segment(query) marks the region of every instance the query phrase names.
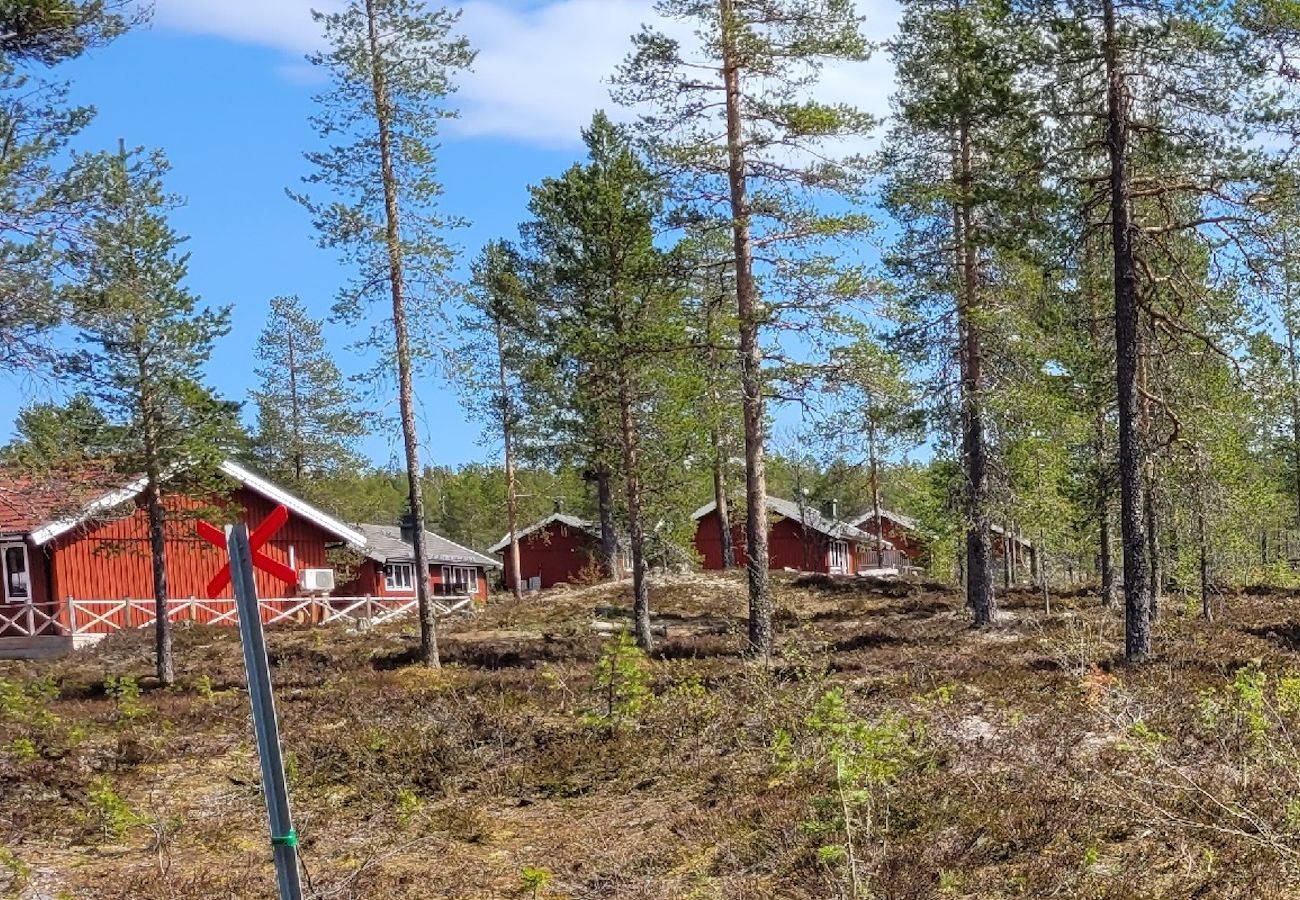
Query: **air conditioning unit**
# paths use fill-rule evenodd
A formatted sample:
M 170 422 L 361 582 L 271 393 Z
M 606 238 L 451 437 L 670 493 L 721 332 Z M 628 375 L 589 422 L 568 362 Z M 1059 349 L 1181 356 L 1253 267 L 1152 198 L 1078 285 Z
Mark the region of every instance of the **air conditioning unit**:
M 327 568 L 305 569 L 299 572 L 299 588 L 308 592 L 325 592 L 332 591 L 335 586 L 335 573 L 333 569 Z

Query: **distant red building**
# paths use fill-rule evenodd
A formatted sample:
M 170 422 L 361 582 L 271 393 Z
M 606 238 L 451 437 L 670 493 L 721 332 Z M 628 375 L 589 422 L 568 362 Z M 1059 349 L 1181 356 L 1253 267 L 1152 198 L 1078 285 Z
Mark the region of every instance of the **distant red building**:
M 598 525 L 571 515 L 558 512 L 519 531 L 520 575 L 525 590 L 537 590 L 579 581 L 600 570 L 600 529 Z M 510 563 L 510 535 L 506 536 L 488 551 L 502 556 L 505 587 L 513 590 L 513 575 Z M 626 565 L 620 552 L 617 564 L 617 577 L 626 577 Z
M 921 534 L 917 521 L 911 517 L 883 508 L 880 511 L 880 535 L 902 554 L 912 565 L 921 562 L 927 551 L 927 544 Z M 876 535 L 876 516 L 874 511 L 869 511 L 852 519 L 851 524 L 871 535 Z
M 402 527 L 364 524 L 357 527 L 366 539 L 364 558 L 357 569 L 355 577 L 335 592 L 344 596 L 411 597 L 416 595 L 414 551 L 411 534 L 404 534 Z M 436 596 L 470 596 L 481 602 L 487 600 L 489 585 L 489 573 L 501 566 L 497 561 L 426 530 L 424 534 L 432 590 Z
M 129 620 L 141 610 L 129 604 L 114 603 L 115 612 L 76 622 L 71 600 L 94 602 L 152 598 L 154 591 L 143 478 L 115 486 L 103 471 L 83 470 L 39 477 L 0 472 L 0 562 L 3 566 L 0 594 L 0 636 L 97 635 L 139 624 Z M 168 523 L 166 539 L 168 594 L 174 598 L 206 598 L 206 583 L 227 560 L 223 554 L 194 533 L 194 516 L 201 511 L 208 516 L 214 507 L 225 519 L 259 523 L 279 504 L 289 509 L 289 520 L 262 550 L 299 573 L 303 590 L 257 570 L 256 576 L 259 598 L 294 598 L 304 592 L 319 593 L 312 583 L 329 581 L 333 573 L 326 552 L 333 546 L 364 547 L 364 535 L 234 462 L 220 466 L 231 487 L 228 494 L 202 501 L 179 494 L 165 494 L 165 503 L 176 516 Z M 230 620 L 209 609 L 188 612 L 200 622 L 216 616 L 229 625 Z
M 833 574 L 851 574 L 880 567 L 875 537 L 851 525 L 823 515 L 812 507 L 769 496 L 769 568 Z M 696 525 L 694 544 L 705 570 L 719 570 L 723 568 L 721 533 L 715 503 L 708 503 L 693 514 Z M 732 525 L 732 541 L 738 566 L 747 566 L 743 522 Z M 894 549 L 887 540 L 880 547 L 887 554 Z

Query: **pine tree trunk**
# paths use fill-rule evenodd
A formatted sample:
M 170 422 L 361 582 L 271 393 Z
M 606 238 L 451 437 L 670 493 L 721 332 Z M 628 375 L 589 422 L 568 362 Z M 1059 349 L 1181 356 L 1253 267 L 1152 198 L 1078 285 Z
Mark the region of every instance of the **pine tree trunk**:
M 978 262 L 974 233 L 973 168 L 970 126 L 963 116 L 959 123 L 957 139 L 957 178 L 962 197 L 955 209 L 956 242 L 960 264 L 960 292 L 958 312 L 962 362 L 961 399 L 962 438 L 966 483 L 966 577 L 967 599 L 975 628 L 991 625 L 994 617 L 992 554 L 988 507 L 988 465 L 982 407 L 982 374 L 983 352 L 981 334 Z
M 413 548 L 420 633 L 419 660 L 428 667 L 438 668 L 440 664 L 425 534 L 425 520 L 413 386 L 412 358 L 406 313 L 398 186 L 393 161 L 390 106 L 378 31 L 376 0 L 365 0 L 370 54 L 369 60 L 381 166 L 381 176 L 385 205 L 385 230 L 399 391 L 399 407 L 404 444 L 408 486 L 408 502 L 413 522 Z
M 517 484 L 513 448 L 513 420 L 507 372 L 504 332 L 500 318 L 496 317 L 494 323 L 499 365 L 499 387 L 500 391 L 506 491 L 507 521 L 510 541 L 508 561 L 512 591 L 515 599 L 522 599 L 523 593 L 518 536 L 518 507 Z
M 1148 607 L 1150 620 L 1154 622 L 1158 620 L 1160 609 L 1164 579 L 1162 550 L 1159 538 L 1158 498 L 1154 486 L 1156 482 L 1155 469 L 1152 465 L 1148 471 L 1149 476 L 1145 497 L 1144 509 L 1150 571 L 1148 585 Z
M 869 414 L 867 418 L 867 429 L 870 475 L 870 485 L 876 542 L 876 564 L 878 568 L 883 568 L 883 540 L 880 495 L 879 461 L 877 449 L 875 418 Z
M 603 462 L 598 465 L 595 473 L 600 531 L 601 568 L 605 578 L 619 580 L 621 576 L 618 560 L 618 538 L 614 520 L 614 514 L 611 475 L 607 465 Z
M 653 646 L 650 617 L 649 592 L 646 576 L 643 532 L 641 518 L 641 495 L 639 465 L 639 437 L 633 413 L 633 395 L 627 371 L 624 367 L 619 373 L 618 397 L 619 401 L 620 439 L 622 450 L 629 536 L 632 565 L 635 635 L 638 646 L 647 653 Z
M 161 685 L 170 687 L 175 681 L 175 674 L 171 620 L 168 613 L 168 582 L 166 568 L 166 517 L 161 494 L 161 475 L 155 463 L 150 463 L 146 491 L 146 504 L 150 545 L 155 607 L 155 638 L 156 674 Z
M 1208 551 L 1206 535 L 1206 525 L 1203 501 L 1197 512 L 1197 530 L 1199 573 L 1202 618 L 1208 622 L 1211 618 L 1210 593 L 1208 575 Z
M 1150 654 L 1150 624 L 1148 611 L 1146 543 L 1141 505 L 1143 496 L 1141 447 L 1138 433 L 1139 397 L 1137 388 L 1138 326 L 1137 274 L 1133 251 L 1129 204 L 1129 181 L 1127 167 L 1129 101 L 1125 76 L 1120 67 L 1114 0 L 1102 0 L 1103 22 L 1103 48 L 1107 81 L 1107 148 L 1110 166 L 1110 206 L 1114 278 L 1118 445 L 1125 614 L 1125 659 L 1130 662 L 1144 661 Z
M 304 471 L 304 448 L 301 400 L 298 389 L 298 372 L 294 331 L 289 327 L 285 336 L 287 351 L 291 415 L 291 463 L 295 485 L 302 485 Z
M 723 67 L 725 90 L 729 186 L 734 248 L 746 469 L 746 549 L 748 560 L 749 604 L 748 642 L 751 653 L 769 659 L 773 650 L 772 613 L 769 582 L 767 495 L 764 448 L 764 406 L 761 346 L 759 340 L 760 312 L 753 272 L 747 175 L 742 130 L 739 51 L 735 45 L 734 0 L 719 0 L 721 19 Z
M 723 566 L 727 571 L 736 568 L 735 551 L 732 538 L 732 529 L 727 500 L 725 477 L 725 468 L 726 462 L 718 428 L 714 428 L 711 433 L 714 454 L 713 469 L 713 488 L 718 524 Z
M 1289 404 L 1292 441 L 1293 487 L 1296 506 L 1296 522 L 1300 526 L 1300 356 L 1297 352 L 1296 339 L 1297 324 L 1290 278 L 1285 278 L 1283 286 L 1283 312 L 1289 382 Z M 1289 259 L 1289 234 L 1284 230 L 1281 238 L 1284 258 Z

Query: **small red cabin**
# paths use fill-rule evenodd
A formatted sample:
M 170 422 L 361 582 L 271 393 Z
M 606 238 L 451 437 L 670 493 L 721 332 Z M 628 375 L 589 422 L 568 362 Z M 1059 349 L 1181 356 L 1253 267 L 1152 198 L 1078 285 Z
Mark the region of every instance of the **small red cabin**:
M 349 596 L 412 597 L 416 595 L 414 549 L 411 534 L 404 534 L 402 527 L 362 524 L 357 528 L 366 538 L 364 558 L 358 567 L 354 578 L 335 593 Z M 487 601 L 489 573 L 501 567 L 497 561 L 426 530 L 424 536 L 432 591 L 437 596 L 470 596 L 478 602 Z
M 810 506 L 770 496 L 767 503 L 769 514 L 769 569 L 783 569 L 831 574 L 852 574 L 877 567 L 876 538 L 853 526 L 825 516 Z M 708 503 L 693 514 L 696 525 L 694 543 L 705 570 L 719 570 L 723 568 L 721 532 L 715 503 Z M 737 565 L 743 568 L 747 563 L 743 523 L 732 523 L 732 539 Z M 881 541 L 883 551 L 893 550 L 888 541 Z
M 598 525 L 573 516 L 557 512 L 517 533 L 520 558 L 520 576 L 525 590 L 537 590 L 579 581 L 600 570 L 600 529 Z M 513 574 L 509 562 L 510 538 L 508 534 L 488 551 L 501 556 L 504 564 L 504 582 L 507 589 L 513 589 Z M 620 552 L 615 577 L 620 578 L 627 576 L 626 564 Z
M 922 560 L 927 550 L 927 545 L 920 532 L 917 521 L 910 517 L 881 507 L 879 511 L 881 536 L 895 548 L 909 563 L 916 564 Z M 869 511 L 854 519 L 851 524 L 869 534 L 876 535 L 876 515 L 874 511 Z
M 141 623 L 139 617 L 151 614 L 153 570 L 143 498 L 144 478 L 114 485 L 104 470 L 85 469 L 53 475 L 0 474 L 0 560 L 3 564 L 3 584 L 0 590 L 0 638 L 57 636 L 87 639 Z M 364 547 L 364 535 L 229 460 L 220 466 L 231 487 L 226 495 L 202 501 L 180 494 L 164 494 L 166 506 L 176 515 L 167 523 L 166 543 L 168 593 L 171 598 L 206 598 L 206 583 L 227 560 L 220 551 L 196 535 L 194 518 L 219 513 L 223 519 L 259 523 L 279 504 L 289 509 L 289 521 L 270 539 L 263 552 L 295 569 L 305 584 L 316 570 L 333 574 L 326 552 L 336 546 Z M 257 570 L 259 598 L 296 598 L 301 590 Z M 220 603 L 188 607 L 189 618 L 233 624 L 233 619 L 218 608 Z

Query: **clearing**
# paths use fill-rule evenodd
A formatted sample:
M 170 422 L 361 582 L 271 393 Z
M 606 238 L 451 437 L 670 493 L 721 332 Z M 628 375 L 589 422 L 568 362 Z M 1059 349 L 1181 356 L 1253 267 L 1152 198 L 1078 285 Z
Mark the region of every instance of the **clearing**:
M 334 627 L 268 633 L 296 822 L 313 897 L 330 898 L 1187 898 L 1300 898 L 1300 622 L 1293 597 L 1275 594 L 1230 597 L 1210 624 L 1172 595 L 1156 631 L 1156 659 L 1134 670 L 1116 664 L 1121 622 L 1090 595 L 1055 598 L 1049 614 L 1029 592 L 1005 596 L 998 629 L 973 633 L 955 594 L 939 586 L 776 578 L 780 654 L 769 670 L 739 655 L 746 599 L 739 576 L 697 575 L 658 581 L 653 592 L 661 646 L 646 660 L 590 626 L 623 615 L 627 586 L 599 586 L 492 604 L 479 616 L 445 625 L 441 673 L 410 666 L 413 622 L 357 633 Z M 152 687 L 149 632 L 116 635 L 96 648 L 56 661 L 0 663 L 0 895 L 24 900 L 270 898 L 274 890 L 237 633 L 193 626 L 177 631 L 178 688 Z

